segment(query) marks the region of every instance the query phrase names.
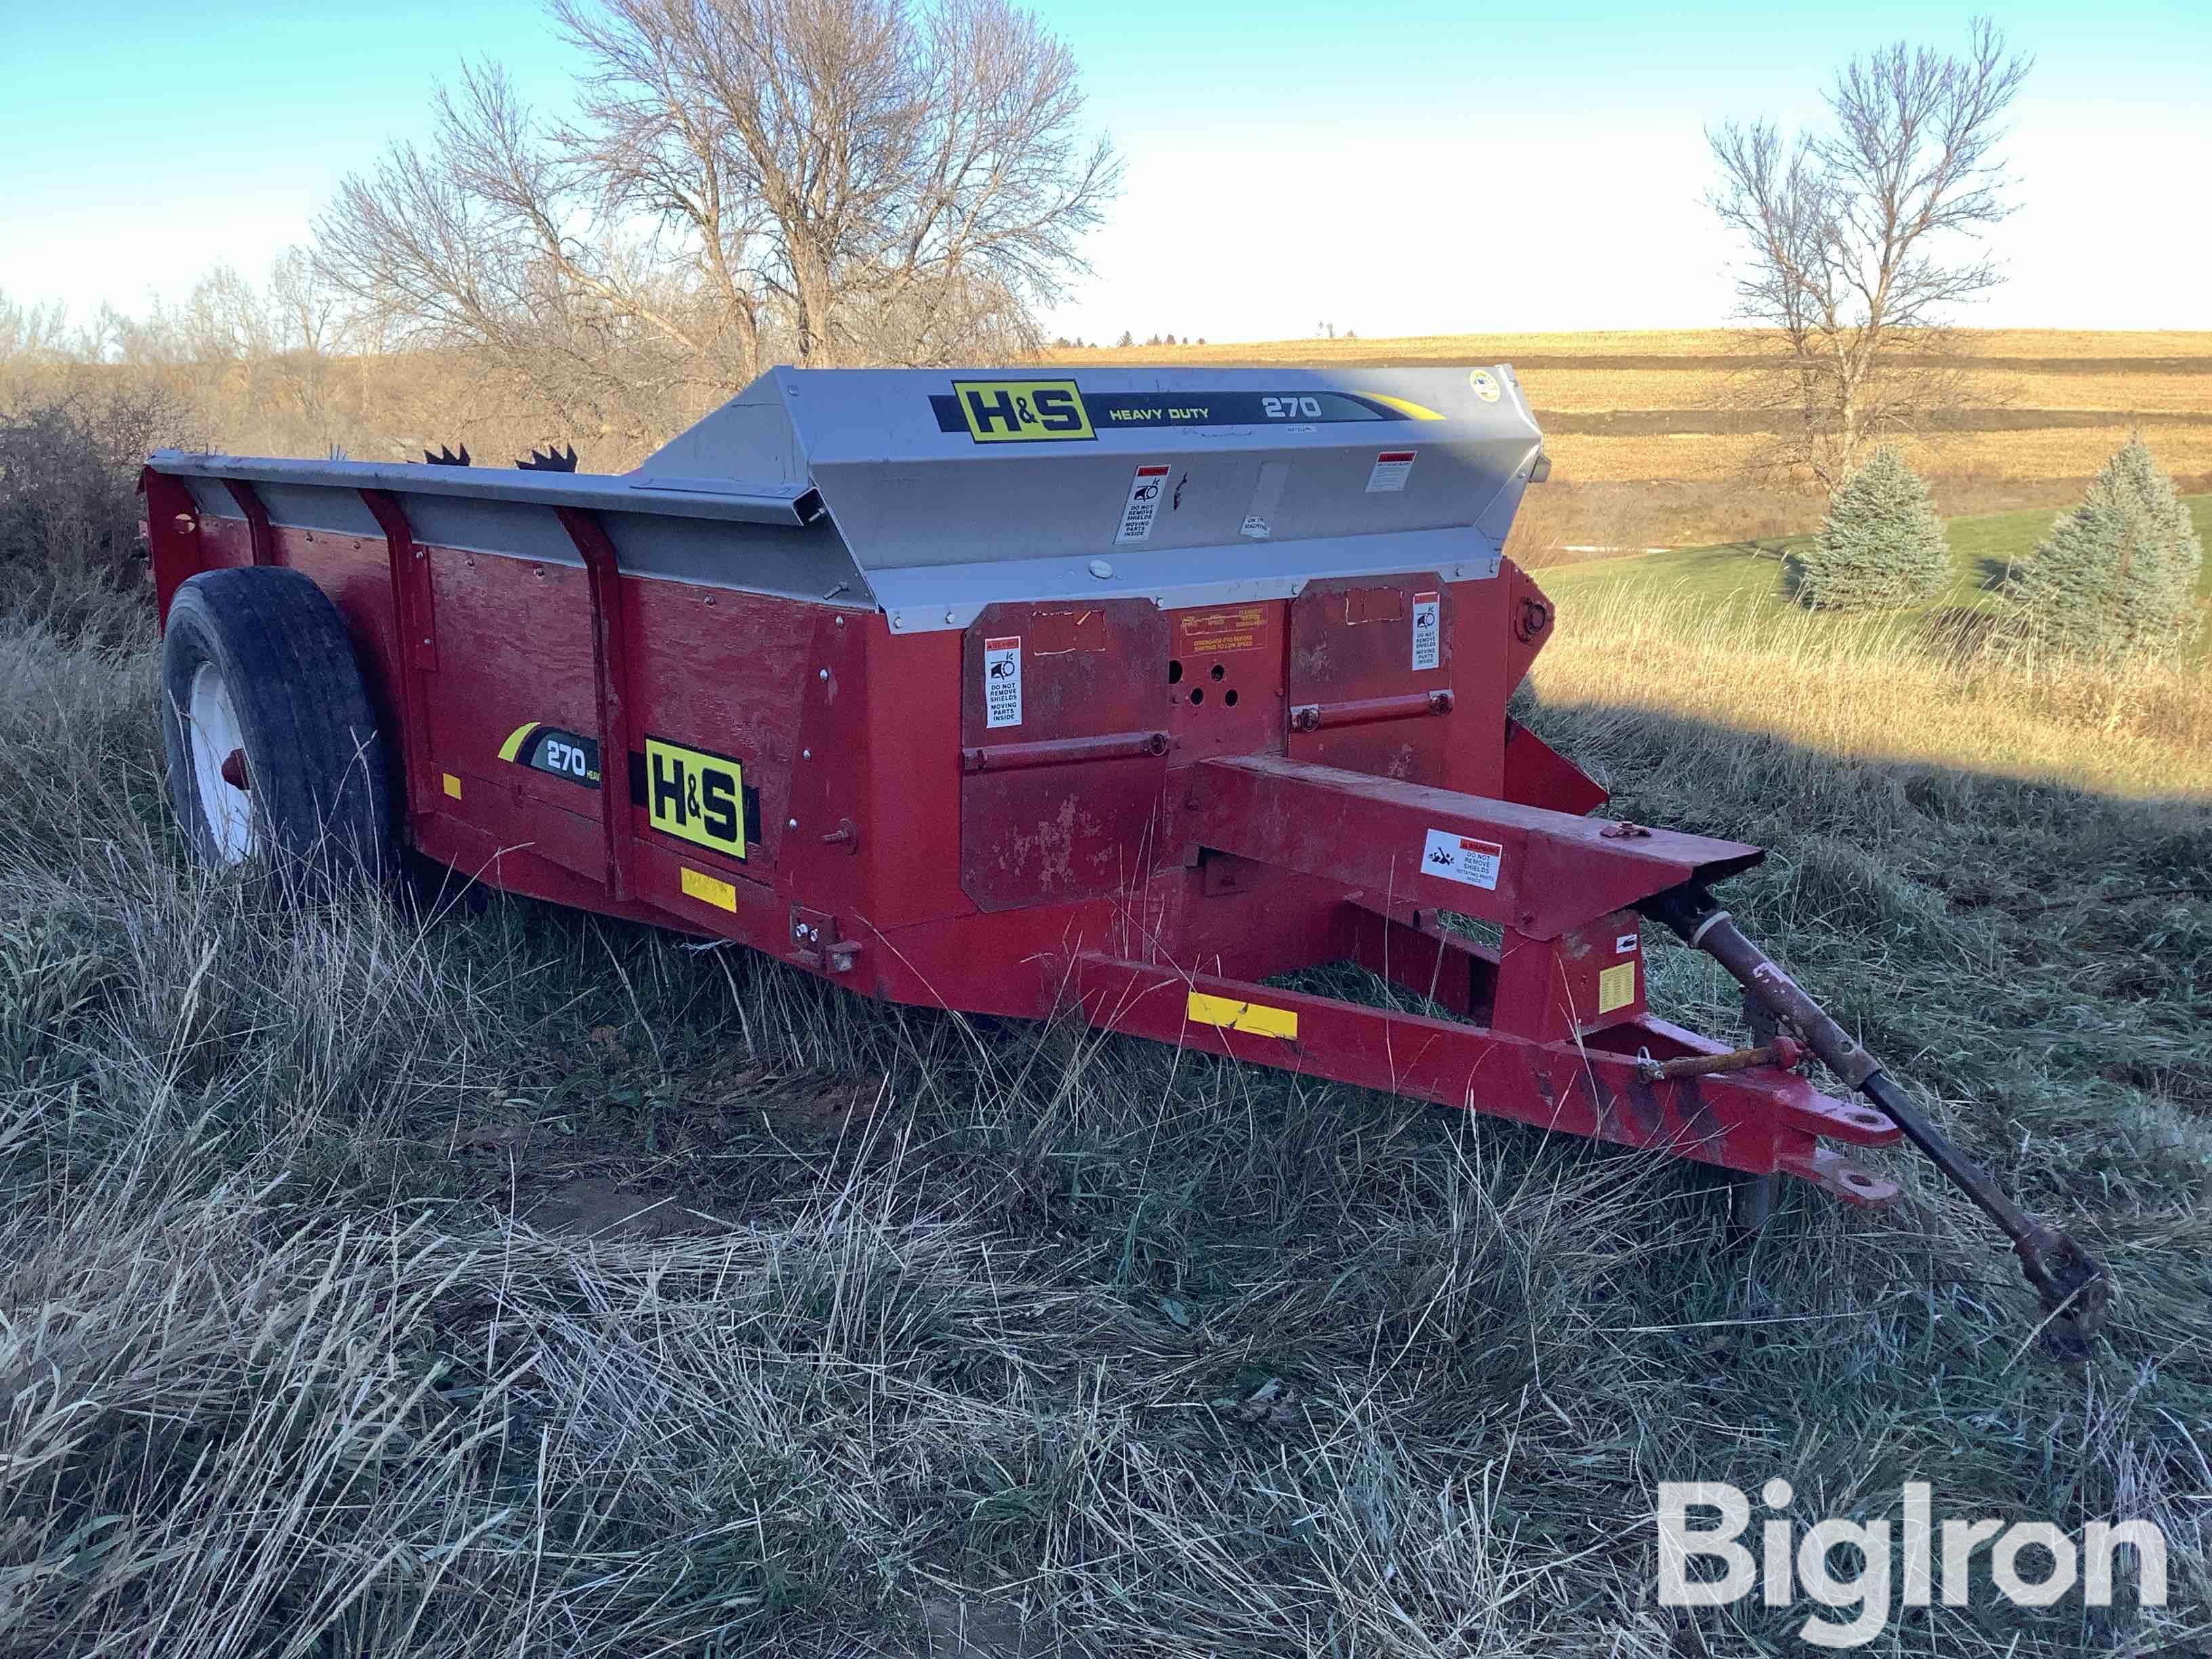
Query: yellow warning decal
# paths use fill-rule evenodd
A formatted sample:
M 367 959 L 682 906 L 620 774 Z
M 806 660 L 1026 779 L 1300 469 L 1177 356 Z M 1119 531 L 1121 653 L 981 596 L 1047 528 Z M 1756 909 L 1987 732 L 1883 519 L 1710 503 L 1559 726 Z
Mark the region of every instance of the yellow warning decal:
M 462 785 L 459 777 L 450 773 L 444 773 L 442 776 L 442 787 L 444 793 L 450 798 L 459 799 L 462 796 Z
M 1187 1016 L 1191 1021 L 1225 1029 L 1295 1040 L 1299 1022 L 1295 1011 L 1194 992 L 1188 994 Z
M 1376 392 L 1369 392 L 1357 394 L 1369 400 L 1383 404 L 1413 420 L 1421 421 L 1438 421 L 1445 418 L 1442 414 L 1410 400 Z
M 1601 970 L 1598 981 L 1598 1012 L 1603 1014 L 1630 1005 L 1635 1000 L 1637 991 L 1635 963 L 1630 960 Z
M 1071 380 L 954 380 L 953 385 L 960 411 L 972 438 L 978 442 L 1087 440 L 1097 436 L 1076 383 Z
M 732 884 L 686 866 L 680 866 L 681 890 L 688 896 L 734 914 L 737 902 L 736 889 Z

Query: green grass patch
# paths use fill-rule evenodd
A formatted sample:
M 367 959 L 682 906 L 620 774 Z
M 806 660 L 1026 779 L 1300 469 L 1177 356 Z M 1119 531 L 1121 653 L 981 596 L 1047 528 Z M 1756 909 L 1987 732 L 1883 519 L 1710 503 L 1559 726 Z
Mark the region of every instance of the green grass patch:
M 1790 556 L 1814 540 L 1808 534 L 1599 560 L 1546 569 L 1539 578 L 1546 589 L 1562 599 L 1594 593 L 1607 586 L 1631 583 L 1663 585 L 1670 593 L 1748 608 L 1755 614 L 1783 614 L 1797 609 L 1789 593 Z M 1951 588 L 1910 614 L 1930 614 L 1951 609 L 1994 612 L 2004 605 L 2001 586 L 2009 563 L 2027 556 L 2048 532 L 2059 509 L 2039 508 L 1950 518 L 1945 524 L 1957 567 Z M 2212 494 L 2184 497 L 2201 537 L 2212 543 Z M 2212 560 L 2208 560 L 2198 583 L 2199 596 L 2212 599 Z M 2212 653 L 2212 635 L 2206 635 L 2196 647 L 2200 653 Z

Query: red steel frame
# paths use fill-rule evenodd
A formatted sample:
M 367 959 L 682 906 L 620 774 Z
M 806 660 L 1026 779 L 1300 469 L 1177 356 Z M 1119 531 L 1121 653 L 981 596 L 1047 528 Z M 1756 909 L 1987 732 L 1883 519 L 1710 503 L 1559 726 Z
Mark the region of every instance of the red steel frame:
M 1494 579 L 1440 584 L 1431 574 L 1312 583 L 1299 598 L 1164 611 L 1148 600 L 993 605 L 965 631 L 896 634 L 879 612 L 626 573 L 593 513 L 556 509 L 580 564 L 426 544 L 413 534 L 404 493 L 361 490 L 379 538 L 275 525 L 250 484 L 229 484 L 240 517 L 202 512 L 181 480 L 149 470 L 144 481 L 160 605 L 198 569 L 255 562 L 303 569 L 337 602 L 392 740 L 403 838 L 428 858 L 518 893 L 741 942 L 876 997 L 984 1013 L 1042 1017 L 1071 997 L 1093 1025 L 1759 1175 L 1788 1173 L 1862 1203 L 1896 1192 L 1821 1143 L 1882 1146 L 1899 1135 L 1888 1117 L 1772 1066 L 1650 1081 L 1649 1062 L 1723 1051 L 1646 1011 L 1637 902 L 1748 866 L 1757 849 L 1582 817 L 1604 793 L 1506 715 L 1506 702 L 1549 634 L 1549 602 L 1510 562 Z M 626 785 L 649 738 L 736 759 L 759 804 L 743 860 L 658 830 Z M 501 735 L 532 721 L 595 738 L 602 760 L 597 792 L 499 758 Z M 1346 959 L 1428 999 L 1441 1014 L 1409 1013 L 1261 984 L 1295 969 Z M 984 716 L 985 641 L 1021 640 L 1023 724 L 994 729 Z M 1443 879 L 1423 868 L 1431 831 L 1496 848 L 1495 886 Z M 1407 650 L 1425 606 L 1443 633 L 1428 667 Z M 1494 947 L 1440 920 L 1454 914 L 1494 927 Z

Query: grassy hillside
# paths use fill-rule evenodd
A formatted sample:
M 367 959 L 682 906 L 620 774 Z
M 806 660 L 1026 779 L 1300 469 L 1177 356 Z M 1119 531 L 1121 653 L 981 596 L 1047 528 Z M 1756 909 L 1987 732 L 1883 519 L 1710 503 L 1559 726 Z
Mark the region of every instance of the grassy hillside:
M 1788 557 L 1812 540 L 1809 534 L 1747 543 L 1681 549 L 1553 567 L 1543 572 L 1543 585 L 1570 608 L 1607 589 L 1626 588 L 1706 607 L 1732 606 L 1751 617 L 1775 617 L 1797 610 L 1787 592 Z M 2057 510 L 2033 509 L 1949 519 L 1946 528 L 1958 569 L 1951 589 L 1920 608 L 1922 611 L 2000 610 L 2004 603 L 1999 583 L 2009 563 L 2028 555 L 2049 530 Z M 2212 546 L 2212 495 L 2184 498 L 2201 535 Z M 2197 586 L 2200 596 L 2212 601 L 2212 560 L 2209 558 Z M 2199 652 L 2212 651 L 2212 636 L 2199 640 Z

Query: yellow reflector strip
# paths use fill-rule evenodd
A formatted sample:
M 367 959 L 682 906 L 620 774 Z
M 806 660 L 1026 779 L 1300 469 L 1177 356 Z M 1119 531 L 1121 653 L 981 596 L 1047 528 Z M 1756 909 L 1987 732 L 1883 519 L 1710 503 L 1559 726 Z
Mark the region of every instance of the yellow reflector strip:
M 736 908 L 736 890 L 733 884 L 687 866 L 680 866 L 681 888 L 686 896 L 732 913 Z
M 1187 1015 L 1191 1021 L 1225 1029 L 1291 1039 L 1297 1037 L 1298 1020 L 1294 1011 L 1193 992 L 1188 997 Z
M 1359 395 L 1384 404 L 1417 421 L 1437 421 L 1445 418 L 1440 413 L 1407 399 L 1376 392 L 1364 392 Z
M 1636 966 L 1634 961 L 1627 961 L 1603 969 L 1598 976 L 1598 1012 L 1601 1014 L 1631 1005 L 1636 998 Z
M 449 797 L 459 800 L 462 795 L 462 787 L 460 779 L 454 775 L 447 773 L 442 775 L 442 784 L 444 793 Z

